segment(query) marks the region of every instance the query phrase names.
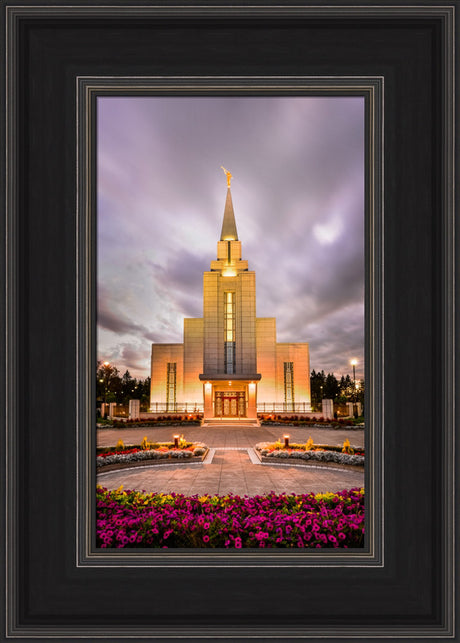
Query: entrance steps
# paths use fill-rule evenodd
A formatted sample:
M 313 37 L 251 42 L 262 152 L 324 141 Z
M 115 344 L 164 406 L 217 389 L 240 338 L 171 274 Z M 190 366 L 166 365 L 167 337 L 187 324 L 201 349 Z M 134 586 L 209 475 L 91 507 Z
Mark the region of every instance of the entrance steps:
M 236 418 L 215 417 L 211 418 L 205 418 L 202 422 L 201 427 L 216 427 L 223 426 L 228 427 L 249 426 L 256 427 L 260 426 L 259 418 Z

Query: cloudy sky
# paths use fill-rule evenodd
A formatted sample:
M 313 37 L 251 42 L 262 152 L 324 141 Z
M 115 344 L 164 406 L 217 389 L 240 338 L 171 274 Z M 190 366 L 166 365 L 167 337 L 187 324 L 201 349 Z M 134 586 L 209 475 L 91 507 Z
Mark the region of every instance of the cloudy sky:
M 202 317 L 202 275 L 216 255 L 227 189 L 221 164 L 232 172 L 232 197 L 243 258 L 249 260 L 249 269 L 256 271 L 257 317 L 276 317 L 278 341 L 310 342 L 311 369 L 351 375 L 350 359 L 358 358 L 357 377 L 364 376 L 364 100 L 359 97 L 189 97 L 102 97 L 98 101 L 98 357 L 139 378 L 149 376 L 151 342 L 182 342 L 183 317 Z

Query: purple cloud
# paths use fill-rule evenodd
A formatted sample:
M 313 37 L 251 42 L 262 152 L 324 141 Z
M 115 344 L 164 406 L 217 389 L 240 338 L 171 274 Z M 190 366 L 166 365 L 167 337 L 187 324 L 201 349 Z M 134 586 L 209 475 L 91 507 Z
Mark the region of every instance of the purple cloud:
M 183 318 L 202 315 L 202 275 L 216 255 L 227 186 L 220 165 L 231 169 L 233 205 L 244 258 L 256 272 L 258 316 L 276 316 L 279 341 L 310 341 L 311 368 L 348 373 L 350 357 L 359 358 L 357 375 L 362 378 L 364 335 L 364 101 L 358 97 L 300 97 L 292 98 L 108 97 L 98 99 L 98 144 L 98 355 L 114 354 L 120 369 L 147 377 L 151 341 L 182 341 Z

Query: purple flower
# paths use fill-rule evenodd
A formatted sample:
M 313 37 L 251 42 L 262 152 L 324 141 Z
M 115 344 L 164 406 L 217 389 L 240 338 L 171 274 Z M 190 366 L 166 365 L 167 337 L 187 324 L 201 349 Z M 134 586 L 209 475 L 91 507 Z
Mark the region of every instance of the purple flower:
M 336 495 L 331 495 L 326 502 L 313 494 L 293 495 L 269 493 L 263 496 L 245 497 L 231 495 L 226 497 L 212 496 L 202 503 L 197 496 L 187 497 L 180 494 L 172 494 L 165 500 L 164 494 L 141 494 L 135 491 L 127 491 L 122 494 L 111 492 L 99 487 L 96 495 L 97 521 L 96 523 L 98 547 L 162 547 L 165 540 L 169 539 L 172 547 L 234 547 L 238 549 L 244 546 L 293 547 L 358 547 L 364 544 L 364 494 L 359 490 L 346 490 Z M 213 524 L 213 540 L 201 533 L 210 529 Z

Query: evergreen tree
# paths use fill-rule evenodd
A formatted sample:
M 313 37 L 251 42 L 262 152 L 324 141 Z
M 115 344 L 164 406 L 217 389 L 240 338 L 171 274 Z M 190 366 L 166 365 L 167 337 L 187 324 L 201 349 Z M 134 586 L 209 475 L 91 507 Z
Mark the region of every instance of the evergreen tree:
M 339 392 L 338 401 L 341 403 L 349 402 L 353 401 L 354 393 L 355 393 L 354 384 L 349 374 L 345 375 L 347 376 L 342 375 L 340 380 L 339 387 Z
M 324 396 L 325 385 L 326 377 L 324 371 L 318 372 L 317 373 L 314 369 L 311 373 L 310 381 L 311 391 L 311 399 L 312 407 L 316 410 L 321 410 L 321 401 Z
M 336 378 L 333 373 L 328 373 L 328 374 L 325 380 L 324 391 L 324 398 L 331 399 L 335 401 L 339 393 L 339 384 Z
M 135 381 L 127 369 L 122 378 L 121 395 L 122 400 L 120 400 L 123 404 L 128 405 L 129 399 L 133 398 L 133 393 L 134 391 Z

